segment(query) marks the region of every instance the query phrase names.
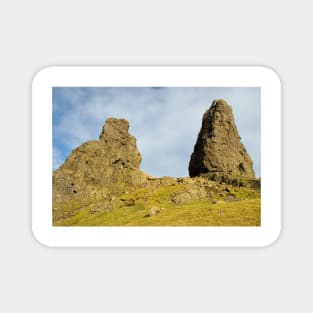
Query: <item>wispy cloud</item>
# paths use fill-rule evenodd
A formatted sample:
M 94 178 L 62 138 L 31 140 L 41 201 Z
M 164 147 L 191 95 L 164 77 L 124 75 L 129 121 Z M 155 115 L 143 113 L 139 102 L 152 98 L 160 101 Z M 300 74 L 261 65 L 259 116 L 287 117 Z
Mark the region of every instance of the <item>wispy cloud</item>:
M 53 167 L 56 168 L 57 168 L 64 162 L 64 158 L 61 151 L 56 147 L 53 147 Z
M 169 175 L 178 177 L 188 175 L 188 163 L 201 125 L 202 115 L 210 106 L 213 100 L 217 98 L 224 98 L 233 108 L 236 122 L 243 142 L 254 161 L 254 167 L 257 175 L 260 176 L 260 88 L 255 88 L 53 88 L 53 139 L 54 151 L 58 151 L 54 157 L 54 168 L 58 167 L 65 159 L 71 150 L 83 142 L 89 140 L 97 139 L 105 121 L 108 117 L 127 118 L 130 123 L 130 131 L 137 139 L 137 145 L 143 157 L 141 169 L 152 175 L 159 176 Z

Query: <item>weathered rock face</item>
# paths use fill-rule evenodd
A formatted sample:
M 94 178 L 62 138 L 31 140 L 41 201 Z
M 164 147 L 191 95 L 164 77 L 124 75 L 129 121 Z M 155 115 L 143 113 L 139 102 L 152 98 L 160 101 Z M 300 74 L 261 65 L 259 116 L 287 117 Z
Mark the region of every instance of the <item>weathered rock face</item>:
M 255 179 L 255 175 L 253 169 L 253 163 L 244 146 L 241 141 L 234 119 L 231 107 L 223 100 L 214 100 L 209 110 L 204 113 L 202 122 L 202 126 L 189 163 L 189 171 L 190 177 L 203 176 L 216 180 L 221 178 L 225 180 L 230 179 L 238 178 Z
M 119 192 L 127 190 L 128 187 L 138 186 L 147 179 L 147 175 L 139 169 L 141 157 L 136 145 L 136 139 L 128 133 L 129 125 L 128 121 L 124 119 L 109 118 L 104 125 L 98 141 L 89 141 L 74 149 L 61 167 L 53 173 L 53 197 L 54 207 L 73 199 L 85 199 L 88 201 L 87 196 L 94 198 L 100 197 L 104 200 Z M 97 193 L 101 189 L 101 194 Z

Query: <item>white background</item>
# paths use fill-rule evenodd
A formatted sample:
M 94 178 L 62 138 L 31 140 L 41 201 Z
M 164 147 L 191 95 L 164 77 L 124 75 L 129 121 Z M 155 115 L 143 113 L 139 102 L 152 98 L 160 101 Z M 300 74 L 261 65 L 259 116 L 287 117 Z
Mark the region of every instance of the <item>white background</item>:
M 33 234 L 40 243 L 54 247 L 180 247 L 250 247 L 265 246 L 273 243 L 279 235 L 281 230 L 281 81 L 275 72 L 265 67 L 177 67 L 135 66 L 117 67 L 69 67 L 47 67 L 40 71 L 33 80 L 32 89 L 32 222 Z M 261 176 L 262 181 L 261 204 L 261 227 L 53 227 L 51 222 L 52 184 L 51 174 L 52 154 L 52 86 L 206 86 L 259 86 L 261 90 L 261 158 L 262 167 Z
M 1 56 L 0 60 L 1 100 L 1 212 L 0 227 L 1 261 L 0 278 L 1 294 L 0 311 L 9 312 L 247 312 L 310 312 L 313 308 L 311 299 L 313 214 L 312 201 L 312 117 L 312 51 L 310 30 L 313 26 L 309 1 L 200 1 L 87 1 L 31 1 L 2 1 L 0 7 Z M 280 239 L 273 245 L 266 248 L 164 249 L 96 249 L 68 248 L 50 249 L 39 245 L 31 235 L 31 79 L 40 68 L 50 65 L 82 65 L 145 65 L 265 65 L 273 68 L 280 74 L 283 85 L 283 129 L 284 133 L 283 160 L 283 230 Z

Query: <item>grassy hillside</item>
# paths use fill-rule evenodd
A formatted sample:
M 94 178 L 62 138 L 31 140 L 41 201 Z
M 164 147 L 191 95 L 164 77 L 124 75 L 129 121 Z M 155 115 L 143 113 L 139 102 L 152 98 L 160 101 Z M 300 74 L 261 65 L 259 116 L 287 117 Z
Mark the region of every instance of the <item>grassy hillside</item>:
M 54 217 L 53 222 L 54 226 L 260 226 L 260 211 L 261 201 L 259 188 L 236 187 L 211 183 L 211 185 L 204 187 L 216 190 L 209 196 L 201 197 L 196 188 L 191 186 L 195 184 L 191 180 L 184 184 L 161 184 L 158 186 L 146 186 L 116 197 L 114 204 L 110 209 L 105 208 L 99 200 L 90 199 L 88 204 L 77 201 L 72 201 L 54 211 Z

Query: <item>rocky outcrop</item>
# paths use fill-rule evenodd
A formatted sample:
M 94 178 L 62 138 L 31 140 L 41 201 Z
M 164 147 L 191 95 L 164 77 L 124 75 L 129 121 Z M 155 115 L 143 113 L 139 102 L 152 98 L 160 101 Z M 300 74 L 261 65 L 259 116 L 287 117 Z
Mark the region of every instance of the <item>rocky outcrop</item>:
M 113 201 L 114 195 L 136 187 L 147 180 L 147 175 L 139 169 L 141 160 L 141 156 L 136 145 L 136 139 L 128 133 L 129 127 L 128 121 L 123 119 L 108 118 L 103 128 L 98 141 L 89 141 L 74 149 L 61 167 L 53 173 L 53 204 L 55 208 L 71 200 L 79 199 L 80 203 L 83 201 L 87 202 L 92 198 L 93 202 L 97 198 L 103 202 L 108 202 Z
M 53 172 L 53 225 L 67 225 L 68 222 L 80 225 L 83 219 L 88 225 L 90 218 L 110 209 L 122 208 L 142 208 L 153 203 L 151 210 L 144 217 L 151 217 L 162 214 L 166 207 L 176 207 L 208 201 L 212 203 L 218 201 L 240 201 L 229 185 L 260 188 L 260 181 L 256 180 L 252 166 L 252 161 L 243 145 L 234 121 L 231 107 L 223 100 L 215 100 L 210 109 L 203 115 L 202 126 L 189 165 L 190 177 L 175 178 L 167 176 L 161 178 L 150 176 L 140 170 L 141 156 L 137 148 L 136 140 L 129 132 L 129 122 L 124 119 L 109 118 L 103 127 L 98 140 L 86 142 L 74 149 L 60 168 Z
M 138 226 L 145 225 L 182 226 L 209 225 L 213 226 L 230 225 L 260 225 L 260 218 L 258 214 L 260 194 L 260 181 L 254 179 L 254 173 L 252 167 L 252 161 L 240 140 L 233 116 L 231 107 L 223 100 L 215 100 L 209 110 L 204 114 L 200 133 L 191 158 L 189 167 L 190 177 L 173 178 L 169 176 L 159 177 L 149 176 L 140 170 L 141 156 L 137 148 L 136 140 L 129 132 L 129 123 L 124 119 L 109 118 L 103 127 L 98 140 L 89 141 L 74 149 L 60 168 L 53 172 L 53 202 L 52 221 L 54 226 L 99 226 L 112 225 L 125 226 L 133 225 Z M 118 210 L 122 215 L 107 220 L 109 210 Z M 248 205 L 250 213 L 242 220 L 242 212 Z M 241 201 L 239 205 L 230 208 L 233 201 Z M 257 206 L 251 211 L 251 204 Z M 188 212 L 180 213 L 188 207 Z M 242 186 L 250 188 L 238 188 Z
M 234 180 L 239 178 L 254 180 L 255 176 L 253 168 L 253 163 L 247 151 L 241 141 L 234 119 L 231 107 L 223 100 L 214 100 L 209 110 L 204 113 L 202 121 L 202 126 L 192 153 L 189 165 L 189 171 L 190 177 L 203 176 L 213 180 L 221 180 L 230 183 Z

